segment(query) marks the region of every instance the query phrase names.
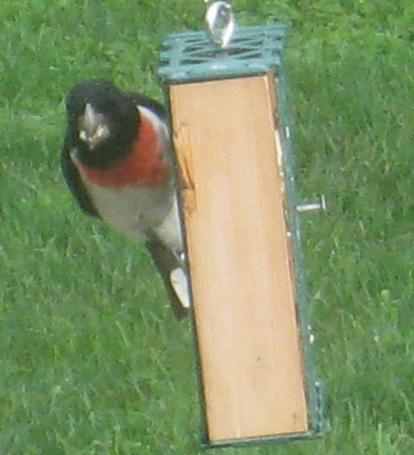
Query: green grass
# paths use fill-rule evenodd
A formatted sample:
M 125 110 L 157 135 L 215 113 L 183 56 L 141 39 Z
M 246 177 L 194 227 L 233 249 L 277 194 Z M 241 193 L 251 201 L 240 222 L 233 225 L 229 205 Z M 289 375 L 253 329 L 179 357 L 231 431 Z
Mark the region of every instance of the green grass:
M 166 298 L 146 252 L 80 213 L 64 185 L 57 163 L 64 125 L 63 96 L 76 81 L 93 76 L 113 78 L 119 85 L 161 97 L 156 77 L 159 44 L 169 32 L 201 28 L 202 3 L 188 0 L 79 2 L 26 0 L 1 4 L 0 69 L 0 367 L 0 454 L 152 454 L 198 454 L 199 410 L 190 324 L 174 322 Z M 351 455 L 394 455 L 414 452 L 413 278 L 414 164 L 411 102 L 414 91 L 414 74 L 412 20 L 414 8 L 410 0 L 384 3 L 379 1 L 303 2 L 239 0 L 236 4 L 240 21 L 245 24 L 270 23 L 280 19 L 292 23 L 288 62 L 296 156 L 301 195 L 308 201 L 321 192 L 327 195 L 331 212 L 326 216 L 307 215 L 303 224 L 319 371 L 327 389 L 325 438 L 275 447 L 221 450 L 224 454 Z

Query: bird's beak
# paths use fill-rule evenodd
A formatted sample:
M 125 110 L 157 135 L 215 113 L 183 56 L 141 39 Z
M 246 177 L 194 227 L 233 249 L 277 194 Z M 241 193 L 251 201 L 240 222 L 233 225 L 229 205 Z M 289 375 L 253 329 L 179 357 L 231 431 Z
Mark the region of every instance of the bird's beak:
M 84 112 L 79 120 L 79 138 L 88 144 L 89 148 L 93 150 L 95 147 L 109 136 L 109 128 L 103 115 L 95 110 L 93 106 L 89 103 L 86 103 Z

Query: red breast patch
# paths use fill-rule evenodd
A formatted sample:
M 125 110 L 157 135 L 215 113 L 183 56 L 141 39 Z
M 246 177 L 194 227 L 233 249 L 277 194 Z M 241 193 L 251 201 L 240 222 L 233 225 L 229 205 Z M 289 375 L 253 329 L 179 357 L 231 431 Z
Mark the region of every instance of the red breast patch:
M 141 119 L 138 136 L 133 143 L 131 153 L 124 157 L 119 162 L 115 162 L 110 168 L 102 170 L 90 167 L 78 162 L 76 163 L 86 179 L 100 186 L 109 188 L 120 191 L 126 186 L 146 188 L 155 188 L 165 183 L 169 176 L 169 169 L 162 159 L 162 154 L 160 149 L 161 145 L 153 124 L 145 115 L 141 115 Z

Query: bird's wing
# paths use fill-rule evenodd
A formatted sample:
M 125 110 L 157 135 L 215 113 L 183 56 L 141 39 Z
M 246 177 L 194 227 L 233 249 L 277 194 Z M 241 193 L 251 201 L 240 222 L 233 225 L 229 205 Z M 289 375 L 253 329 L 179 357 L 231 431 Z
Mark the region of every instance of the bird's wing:
M 97 217 L 99 218 L 100 216 L 93 204 L 83 183 L 80 175 L 70 155 L 71 148 L 69 138 L 66 136 L 61 153 L 61 168 L 66 182 L 70 190 L 83 212 L 91 216 Z
M 137 105 L 145 107 L 149 109 L 155 113 L 162 121 L 166 122 L 167 118 L 165 109 L 163 105 L 157 101 L 153 99 L 139 93 L 133 92 L 129 92 L 128 95 L 134 102 Z

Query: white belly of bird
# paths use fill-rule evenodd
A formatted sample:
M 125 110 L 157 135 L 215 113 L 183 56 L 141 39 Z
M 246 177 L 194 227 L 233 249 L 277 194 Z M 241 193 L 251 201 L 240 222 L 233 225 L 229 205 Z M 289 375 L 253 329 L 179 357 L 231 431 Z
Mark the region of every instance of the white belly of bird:
M 162 223 L 157 226 L 153 228 L 153 230 L 160 240 L 166 245 L 176 252 L 180 253 L 184 251 L 181 226 L 179 218 L 178 202 L 175 197 L 173 203 Z
M 102 187 L 89 182 L 85 182 L 89 194 L 102 219 L 113 228 L 120 232 L 137 241 L 145 240 L 145 232 L 150 228 L 165 245 L 177 252 L 182 252 L 182 240 L 176 200 L 172 201 L 170 196 L 166 195 L 164 191 L 157 192 L 152 189 L 140 189 L 128 187 L 118 191 Z

